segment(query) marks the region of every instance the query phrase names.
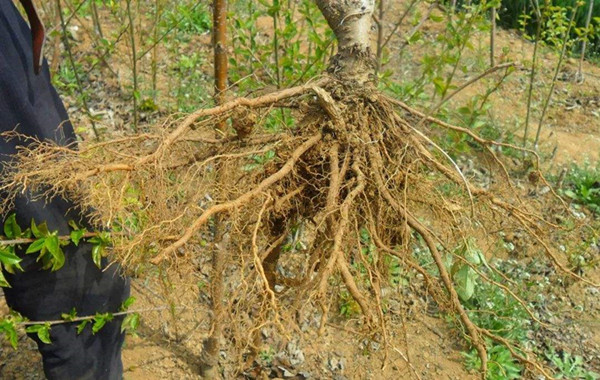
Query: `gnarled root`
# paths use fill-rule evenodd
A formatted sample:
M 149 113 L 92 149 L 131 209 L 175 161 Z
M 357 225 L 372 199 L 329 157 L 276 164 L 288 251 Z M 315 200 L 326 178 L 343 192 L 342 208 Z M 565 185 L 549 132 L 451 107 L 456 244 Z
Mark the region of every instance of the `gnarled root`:
M 322 328 L 327 320 L 332 291 L 344 288 L 358 306 L 371 330 L 386 324 L 381 297 L 386 255 L 396 256 L 407 269 L 419 271 L 429 292 L 459 318 L 478 352 L 484 375 L 488 356 L 482 336 L 511 345 L 473 323 L 463 307 L 442 256 L 453 254 L 446 247 L 456 246 L 490 215 L 500 215 L 536 237 L 559 270 L 569 272 L 542 239 L 543 226 L 550 227 L 511 191 L 485 190 L 469 183 L 451 159 L 438 145 L 394 111 L 394 103 L 369 86 L 356 90 L 326 79 L 256 99 L 241 99 L 192 114 L 166 135 L 155 134 L 88 146 L 76 151 L 37 142 L 20 151 L 19 159 L 9 166 L 0 189 L 13 195 L 29 190 L 41 196 L 62 195 L 77 199 L 85 209 L 94 210 L 95 220 L 114 229 L 115 257 L 131 268 L 147 263 L 185 265 L 189 252 L 203 252 L 198 243 L 208 239 L 207 229 L 216 217 L 226 221 L 232 252 L 228 252 L 230 269 L 214 265 L 220 276 L 236 272 L 243 283 L 236 287 L 227 281 L 223 296 L 238 300 L 229 305 L 230 318 L 241 318 L 242 299 L 247 301 L 254 327 L 249 329 L 254 337 L 259 326 L 269 323 L 268 314 L 279 321 L 286 318 L 280 303 L 302 305 L 318 299 L 323 311 Z M 226 135 L 221 139 L 208 138 L 211 125 L 243 108 L 251 108 L 260 115 L 255 120 L 265 119 L 271 105 L 295 105 L 297 126 L 273 137 L 260 135 L 257 124 L 238 136 Z M 425 245 L 437 269 L 437 275 L 423 268 L 413 256 L 414 246 Z M 291 236 L 296 224 L 309 226 L 303 250 Z M 446 125 L 466 134 L 486 149 L 492 142 L 478 138 L 474 133 Z M 507 170 L 492 150 L 487 151 L 507 181 Z M 514 351 L 514 356 L 530 364 L 531 360 Z M 442 195 L 440 183 L 453 190 Z M 439 286 L 435 275 L 440 277 L 443 288 Z M 543 373 L 543 366 L 533 366 Z

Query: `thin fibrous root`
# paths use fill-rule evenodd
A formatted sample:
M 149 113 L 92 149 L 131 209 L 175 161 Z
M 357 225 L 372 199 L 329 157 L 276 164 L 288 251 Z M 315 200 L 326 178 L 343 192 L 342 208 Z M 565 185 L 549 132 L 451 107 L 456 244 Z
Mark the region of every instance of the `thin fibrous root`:
M 147 260 L 148 256 L 137 259 L 138 252 L 157 252 L 149 261 L 154 264 L 188 262 L 174 259 L 182 248 L 193 250 L 194 239 L 205 241 L 204 231 L 212 220 L 226 220 L 228 237 L 240 245 L 221 253 L 241 275 L 240 286 L 233 291 L 237 303 L 225 306 L 239 317 L 249 309 L 256 308 L 247 321 L 231 327 L 255 335 L 265 324 L 274 324 L 282 331 L 291 292 L 298 306 L 314 297 L 323 310 L 321 329 L 325 327 L 334 296 L 331 279 L 334 275 L 360 308 L 369 328 L 379 324 L 385 344 L 387 337 L 381 290 L 387 264 L 376 251 L 397 257 L 406 266 L 422 274 L 426 290 L 440 306 L 457 316 L 481 361 L 484 377 L 487 366 L 486 338 L 508 345 L 511 343 L 473 324 L 458 297 L 457 287 L 442 258 L 448 243 L 442 233 L 468 234 L 462 223 L 479 229 L 478 215 L 502 215 L 541 244 L 557 269 L 587 283 L 591 283 L 568 270 L 544 239 L 545 228 L 559 228 L 530 208 L 513 190 L 508 199 L 468 182 L 449 155 L 418 126 L 433 123 L 470 137 L 487 150 L 511 187 L 508 171 L 492 149 L 494 145 L 518 149 L 522 148 L 483 139 L 467 129 L 445 123 L 368 89 L 345 88 L 343 83 L 323 80 L 252 99 L 240 98 L 214 108 L 200 110 L 188 116 L 169 131 L 87 146 L 80 151 L 34 142 L 23 150 L 5 189 L 48 190 L 47 194 L 69 195 L 71 190 L 97 212 L 99 222 L 112 221 L 126 227 L 132 214 L 140 220 L 139 230 L 128 229 L 114 236 L 115 254 L 125 266 Z M 301 123 L 275 136 L 256 135 L 258 128 L 250 129 L 247 136 L 223 134 L 223 138 L 206 138 L 213 125 L 253 107 L 267 115 L 275 106 L 298 105 L 290 115 Z M 525 308 L 534 322 L 542 324 L 510 288 L 460 255 L 455 255 L 461 264 L 470 266 L 480 278 L 502 289 Z M 430 273 L 412 257 L 410 244 L 421 238 L 440 275 Z M 288 242 L 296 222 L 309 224 L 308 241 L 303 250 Z M 437 188 L 441 178 L 442 184 L 456 184 L 461 191 L 450 195 L 458 208 L 447 209 L 446 195 Z M 545 374 L 545 370 L 512 344 L 511 354 Z M 449 224 L 449 229 L 437 230 L 418 219 L 422 216 Z M 411 124 L 397 113 L 399 107 L 421 118 L 417 126 Z M 471 218 L 461 212 L 463 202 L 471 205 Z M 450 212 L 452 219 L 447 221 L 432 214 Z M 282 290 L 275 291 L 275 284 L 284 285 Z M 432 146 L 446 157 L 441 159 Z M 498 271 L 507 284 L 511 281 Z
M 407 211 L 389 192 L 381 175 L 381 158 L 373 147 L 369 146 L 368 150 L 371 161 L 373 175 L 378 186 L 378 190 L 392 207 L 401 214 L 411 228 L 423 238 L 438 269 L 444 285 L 449 293 L 451 302 L 454 309 L 459 315 L 462 322 L 466 328 L 472 340 L 472 344 L 478 352 L 481 362 L 482 379 L 485 379 L 487 368 L 487 351 L 484 343 L 482 340 L 477 328 L 470 319 L 461 304 L 455 288 L 443 262 L 441 255 L 437 249 L 435 242 L 426 227 L 410 214 Z
M 171 257 L 179 248 L 183 247 L 196 232 L 214 215 L 240 207 L 262 193 L 271 186 L 292 172 L 297 161 L 304 153 L 321 140 L 322 135 L 319 133 L 310 138 L 294 151 L 286 163 L 275 173 L 265 179 L 252 190 L 231 201 L 212 206 L 203 212 L 192 224 L 177 241 L 167 247 L 157 256 L 150 261 L 154 264 L 158 264 L 166 258 Z

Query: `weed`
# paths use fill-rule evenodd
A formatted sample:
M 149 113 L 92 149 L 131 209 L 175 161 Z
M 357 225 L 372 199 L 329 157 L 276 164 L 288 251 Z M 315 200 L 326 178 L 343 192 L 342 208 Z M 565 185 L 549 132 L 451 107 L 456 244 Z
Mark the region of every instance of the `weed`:
M 581 241 L 574 249 L 568 251 L 568 260 L 571 270 L 577 273 L 582 274 L 588 269 L 593 267 L 598 264 L 598 259 L 596 254 L 598 245 L 597 238 L 595 236 L 590 240 Z
M 406 272 L 403 268 L 401 264 L 399 259 L 395 256 L 385 255 L 384 258 L 385 267 L 387 271 L 388 280 L 391 285 L 400 286 L 407 286 L 409 283 Z
M 575 202 L 585 206 L 596 214 L 600 214 L 600 164 L 592 165 L 587 161 L 581 166 L 577 164 L 572 164 L 565 178 L 563 189 L 560 190 L 563 194 Z
M 509 380 L 521 378 L 521 373 L 523 369 L 522 365 L 515 361 L 510 352 L 505 346 L 495 345 L 488 349 L 488 355 L 487 380 Z M 475 370 L 481 367 L 481 362 L 475 350 L 462 354 L 465 358 L 466 367 L 470 370 Z
M 207 79 L 201 70 L 201 66 L 206 60 L 203 54 L 198 52 L 194 52 L 188 55 L 180 55 L 175 66 L 171 68 L 176 79 L 176 84 L 170 95 L 176 100 L 178 112 L 190 112 L 197 108 L 197 105 L 204 103 L 209 100 L 210 94 L 205 90 L 208 86 Z
M 546 358 L 557 368 L 558 372 L 555 378 L 560 379 L 594 380 L 600 379 L 600 374 L 585 369 L 584 365 L 584 361 L 582 357 L 577 355 L 574 356 L 567 352 L 558 352 L 552 347 L 546 354 Z
M 203 7 L 193 7 L 187 4 L 177 6 L 176 13 L 179 17 L 183 16 L 183 20 L 179 25 L 179 29 L 181 32 L 193 34 L 200 34 L 209 32 L 212 24 L 209 12 Z
M 275 158 L 276 154 L 274 150 L 270 150 L 262 154 L 255 154 L 250 156 L 250 163 L 243 166 L 241 170 L 248 171 L 252 171 L 258 169 L 263 169 L 264 165 Z
M 487 277 L 498 282 L 499 277 L 487 262 L 483 253 L 472 241 L 468 240 L 454 251 L 454 255 L 463 258 L 451 264 L 451 272 L 456 283 L 457 291 L 470 318 L 478 325 L 511 342 L 523 344 L 528 342 L 527 334 L 532 328 L 530 318 L 527 312 L 519 302 L 504 290 L 492 283 L 483 280 L 479 274 L 484 272 Z M 511 354 L 510 350 L 506 347 L 490 340 L 485 340 L 488 348 L 488 379 L 515 379 L 520 378 L 523 367 Z M 480 359 L 477 352 L 474 348 L 463 354 L 466 360 L 465 364 L 469 369 L 480 368 Z M 499 267 L 503 262 L 498 262 Z
M 270 348 L 260 351 L 258 355 L 260 360 L 266 364 L 266 366 L 270 366 L 272 363 L 275 355 L 275 351 L 272 347 L 268 347 Z
M 348 291 L 343 291 L 340 293 L 339 304 L 339 314 L 346 318 L 356 317 L 354 316 L 360 315 L 361 311 L 359 304 L 357 302 L 351 295 Z
M 175 38 L 180 42 L 189 42 L 193 35 L 209 33 L 211 25 L 211 17 L 206 7 L 194 5 L 189 1 L 172 8 L 165 9 L 160 25 L 160 29 L 169 30 L 173 29 L 177 31 Z
M 499 261 L 492 264 L 488 263 L 482 251 L 475 244 L 473 240 L 468 240 L 446 256 L 446 265 L 452 275 L 456 289 L 469 316 L 476 324 L 511 342 L 523 344 L 528 342 L 527 334 L 532 327 L 528 313 L 518 301 L 494 284 L 483 280 L 479 272 L 496 281 L 500 280 L 499 275 L 490 269 L 494 264 L 496 270 L 508 271 L 514 269 L 510 263 Z M 487 379 L 500 380 L 521 378 L 521 373 L 524 368 L 512 355 L 508 348 L 486 339 L 488 351 Z M 480 368 L 481 361 L 475 348 L 463 353 L 465 364 L 468 369 Z M 417 250 L 415 253 L 419 258 L 422 254 Z M 522 282 L 528 277 L 525 271 Z M 517 271 L 517 276 L 524 273 Z
M 56 74 L 52 76 L 52 83 L 54 86 L 60 93 L 65 94 L 72 96 L 76 95 L 78 88 L 76 77 L 76 73 L 71 66 L 67 65 L 61 65 L 59 70 Z M 83 71 L 81 67 L 81 64 L 77 63 L 74 68 L 79 71 L 83 75 Z

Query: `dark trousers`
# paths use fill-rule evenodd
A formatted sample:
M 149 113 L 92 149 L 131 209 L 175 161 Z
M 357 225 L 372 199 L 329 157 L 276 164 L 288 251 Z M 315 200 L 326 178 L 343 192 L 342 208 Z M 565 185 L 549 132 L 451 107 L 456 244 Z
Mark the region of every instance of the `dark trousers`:
M 72 245 L 64 247 L 66 259 L 64 267 L 55 272 L 41 270 L 33 255 L 22 255 L 24 271 L 13 275 L 4 273 L 12 288 L 4 288 L 5 297 L 9 306 L 31 320 L 52 320 L 61 319 L 61 315 L 75 309 L 79 316 L 92 315 L 98 312 L 117 312 L 119 307 L 129 294 L 129 281 L 120 274 L 117 265 L 101 271 L 92 262 L 90 245 L 80 244 L 79 248 Z M 63 105 L 51 84 L 48 68 L 45 61 L 40 75 L 33 74 L 31 31 L 10 0 L 0 0 L 0 131 L 16 130 L 23 134 L 64 144 L 74 144 L 76 138 Z M 45 374 L 50 379 L 120 379 L 122 375 L 121 348 L 124 337 L 120 330 L 121 319 L 117 318 L 93 335 L 89 326 L 79 335 L 76 331 L 77 324 L 63 324 L 52 326 L 50 336 L 53 344 L 44 344 L 33 335 L 42 354 Z M 61 235 L 69 234 L 68 220 L 72 219 L 84 225 L 86 221 L 69 201 L 57 199 L 47 203 L 31 202 L 24 197 L 16 200 L 14 208 L 18 222 L 24 229 L 34 220 L 38 223 L 45 221 L 51 231 L 58 230 Z M 0 165 L 10 159 L 21 141 L 0 139 Z M 5 197 L 0 193 L 0 201 Z

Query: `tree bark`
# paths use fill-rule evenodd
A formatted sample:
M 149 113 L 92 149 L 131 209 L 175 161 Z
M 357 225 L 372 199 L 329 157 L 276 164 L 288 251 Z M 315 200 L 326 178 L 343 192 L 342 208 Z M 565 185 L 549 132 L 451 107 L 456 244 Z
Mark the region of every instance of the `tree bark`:
M 212 334 L 203 341 L 203 350 L 201 355 L 200 374 L 204 379 L 219 379 L 219 365 L 220 341 L 222 334 L 224 308 L 223 304 L 224 282 L 223 272 L 225 268 L 225 260 L 227 243 L 223 234 L 224 226 L 220 216 L 214 217 L 213 237 L 216 245 L 213 247 L 211 296 L 212 302 Z M 213 23 L 212 38 L 214 54 L 214 64 L 215 90 L 214 99 L 217 106 L 225 103 L 225 92 L 227 88 L 227 39 L 226 30 L 227 0 L 213 0 Z M 227 127 L 225 119 L 217 125 L 217 135 L 224 133 Z M 215 181 L 222 182 L 218 176 Z
M 213 38 L 214 60 L 215 92 L 214 98 L 217 105 L 219 105 L 223 103 L 225 99 L 225 92 L 227 88 L 227 53 L 226 49 L 227 43 L 226 26 L 227 0 L 214 0 L 213 5 Z
M 593 13 L 594 0 L 590 0 L 589 3 L 588 12 L 586 18 L 585 26 L 586 32 L 586 38 L 582 41 L 581 52 L 579 63 L 578 71 L 576 77 L 577 82 L 583 83 L 584 79 L 583 67 L 583 63 L 585 56 L 587 41 L 590 37 L 589 28 Z
M 377 39 L 376 62 L 376 69 L 375 71 L 377 75 L 381 68 L 382 63 L 383 47 L 384 42 L 383 37 L 383 31 L 384 9 L 384 0 L 379 0 L 378 8 L 377 27 Z
M 374 73 L 376 65 L 371 49 L 372 16 L 375 4 L 375 0 L 315 0 L 319 8 L 336 36 L 338 43 L 338 51 L 330 63 L 329 72 L 334 74 L 341 79 L 355 81 L 361 84 L 374 80 Z
M 495 45 L 496 25 L 496 21 L 497 13 L 496 8 L 494 5 L 491 9 L 491 21 L 490 42 L 490 67 L 494 67 L 495 65 Z

